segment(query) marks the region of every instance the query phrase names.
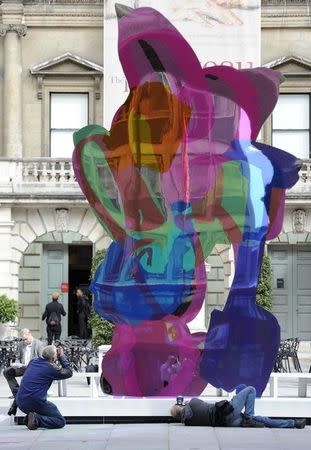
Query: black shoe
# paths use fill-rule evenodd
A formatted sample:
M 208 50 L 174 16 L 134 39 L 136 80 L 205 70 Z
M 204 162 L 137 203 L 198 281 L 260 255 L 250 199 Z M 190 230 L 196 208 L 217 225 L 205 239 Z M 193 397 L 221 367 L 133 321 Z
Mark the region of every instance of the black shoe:
M 295 419 L 294 427 L 300 429 L 304 428 L 306 425 L 306 419 Z
M 28 415 L 28 420 L 26 426 L 27 426 L 29 430 L 36 430 L 38 428 L 38 424 L 35 415 L 35 413 L 31 412 Z
M 23 419 L 23 424 L 27 426 L 28 422 L 28 413 Z
M 15 416 L 17 412 L 17 406 L 13 401 L 13 403 L 9 409 L 7 414 L 10 416 L 13 415 Z
M 252 417 L 244 417 L 241 424 L 241 427 L 259 428 L 262 428 L 266 426 L 262 423 L 256 420 Z

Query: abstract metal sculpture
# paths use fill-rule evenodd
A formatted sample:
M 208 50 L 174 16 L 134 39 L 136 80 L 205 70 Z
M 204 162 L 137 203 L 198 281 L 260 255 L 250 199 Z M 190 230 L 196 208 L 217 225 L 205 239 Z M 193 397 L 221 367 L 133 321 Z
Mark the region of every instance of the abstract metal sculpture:
M 273 366 L 280 340 L 279 326 L 275 316 L 255 303 L 257 283 L 266 239 L 272 239 L 280 233 L 284 213 L 285 189 L 293 186 L 298 179 L 299 163 L 295 157 L 281 150 L 256 142 L 260 128 L 275 106 L 278 96 L 280 73 L 268 69 L 238 70 L 228 67 L 202 69 L 196 55 L 185 39 L 163 15 L 151 8 L 132 9 L 116 4 L 119 28 L 119 57 L 130 88 L 129 96 L 114 116 L 110 132 L 97 125 L 87 126 L 74 134 L 75 149 L 73 159 L 75 173 L 80 186 L 103 227 L 113 240 L 91 283 L 95 312 L 116 325 L 111 346 L 103 361 L 103 376 L 111 386 L 113 394 L 140 396 L 199 395 L 208 383 L 231 390 L 241 383 L 254 384 L 260 396 L 266 384 Z M 235 255 L 235 275 L 224 311 L 213 310 L 208 332 L 191 334 L 187 325 L 198 313 L 204 301 L 206 289 L 205 261 L 216 243 L 233 244 Z

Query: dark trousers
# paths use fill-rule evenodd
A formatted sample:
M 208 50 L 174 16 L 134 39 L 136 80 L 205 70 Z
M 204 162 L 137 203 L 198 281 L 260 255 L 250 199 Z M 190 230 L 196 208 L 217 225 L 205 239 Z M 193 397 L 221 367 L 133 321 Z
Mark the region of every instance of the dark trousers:
M 296 422 L 292 419 L 277 419 L 271 418 L 264 416 L 254 416 L 254 408 L 256 396 L 256 389 L 251 386 L 246 387 L 233 397 L 230 402 L 234 409 L 235 410 L 226 417 L 226 425 L 232 427 L 239 427 L 242 422 L 242 416 L 241 414 L 244 408 L 244 413 L 246 416 L 253 417 L 257 421 L 263 423 L 265 427 L 272 428 L 294 428 Z
M 78 315 L 79 333 L 79 337 L 83 339 L 87 339 L 88 338 L 87 321 L 88 317 L 87 315 L 83 313 L 79 313 Z
M 26 370 L 27 366 L 22 366 L 20 367 L 11 367 L 4 369 L 3 374 L 7 381 L 11 391 L 15 398 L 19 387 L 19 385 L 15 377 L 19 377 L 23 376 Z
M 47 326 L 47 331 L 48 345 L 51 345 L 53 341 L 60 339 L 61 333 L 61 325 L 56 326 L 52 327 L 48 325 Z
M 39 426 L 37 427 L 53 429 L 58 428 L 63 428 L 66 423 L 65 418 L 61 414 L 57 407 L 51 401 L 47 401 L 42 404 L 38 405 L 39 404 L 27 405 L 18 405 L 21 410 L 26 414 L 31 412 L 35 413 L 35 417 Z
M 16 401 L 15 400 L 19 386 L 18 381 L 17 383 L 16 377 L 20 377 L 23 376 L 26 370 L 27 366 L 23 366 L 19 367 L 11 367 L 4 369 L 3 374 L 7 381 L 11 391 L 14 397 L 13 405 L 15 406 L 16 405 Z

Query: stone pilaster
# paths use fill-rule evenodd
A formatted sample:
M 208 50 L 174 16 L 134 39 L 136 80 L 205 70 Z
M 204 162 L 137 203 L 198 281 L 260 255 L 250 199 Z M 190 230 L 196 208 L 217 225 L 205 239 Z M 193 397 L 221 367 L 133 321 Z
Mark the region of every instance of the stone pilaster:
M 0 207 L 0 247 L 1 251 L 0 256 L 0 294 L 6 294 L 10 297 L 17 299 L 18 297 L 18 274 L 16 274 L 14 268 L 12 264 L 12 250 L 11 246 L 12 236 L 12 230 L 14 226 L 15 222 L 11 218 L 11 208 L 4 207 Z
M 23 156 L 22 133 L 22 68 L 21 45 L 20 39 L 27 34 L 27 27 L 23 24 L 0 24 L 0 35 L 4 40 L 4 66 L 3 115 L 4 155 L 13 158 L 20 158 Z

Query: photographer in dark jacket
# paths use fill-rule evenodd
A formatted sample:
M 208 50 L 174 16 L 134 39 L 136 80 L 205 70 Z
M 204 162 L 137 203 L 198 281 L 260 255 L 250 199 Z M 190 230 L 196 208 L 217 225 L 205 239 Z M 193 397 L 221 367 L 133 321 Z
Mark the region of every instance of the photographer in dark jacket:
M 90 307 L 88 298 L 86 296 L 81 288 L 76 289 L 77 303 L 77 311 L 78 317 L 79 333 L 79 337 L 83 339 L 88 339 L 87 323 L 90 311 Z
M 58 302 L 59 296 L 59 292 L 53 292 L 52 297 L 52 301 L 46 305 L 45 311 L 42 316 L 42 320 L 46 319 L 47 329 L 48 345 L 51 345 L 53 341 L 60 339 L 62 329 L 61 328 L 61 316 L 66 316 L 66 313 L 64 309 L 62 304 Z
M 30 362 L 23 377 L 17 394 L 16 401 L 19 408 L 27 415 L 25 424 L 30 430 L 34 430 L 39 427 L 52 429 L 64 427 L 66 422 L 56 406 L 51 402 L 47 401 L 47 393 L 53 381 L 65 379 L 72 377 L 72 370 L 61 346 L 57 348 L 53 345 L 49 345 L 44 348 L 41 357 L 35 359 Z M 56 364 L 57 358 L 60 363 L 61 367 Z
M 304 428 L 306 424 L 306 419 L 274 419 L 263 416 L 254 416 L 254 408 L 256 396 L 256 389 L 251 386 L 242 385 L 237 388 L 236 395 L 229 401 L 225 400 L 214 404 L 210 404 L 196 398 L 191 399 L 189 403 L 183 404 L 177 404 L 172 407 L 171 412 L 172 417 L 189 426 L 206 426 L 249 427 L 288 428 Z M 244 409 L 244 414 L 241 413 Z

